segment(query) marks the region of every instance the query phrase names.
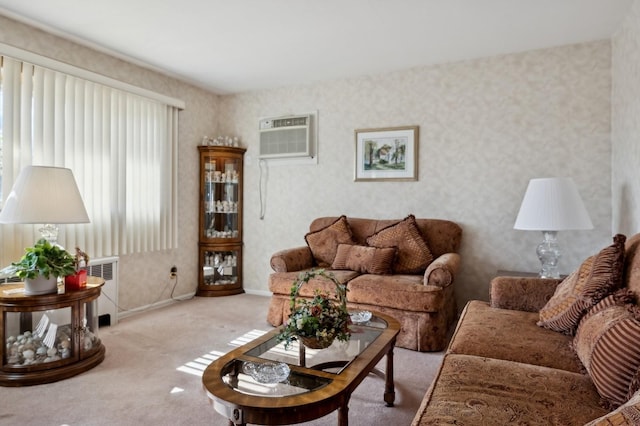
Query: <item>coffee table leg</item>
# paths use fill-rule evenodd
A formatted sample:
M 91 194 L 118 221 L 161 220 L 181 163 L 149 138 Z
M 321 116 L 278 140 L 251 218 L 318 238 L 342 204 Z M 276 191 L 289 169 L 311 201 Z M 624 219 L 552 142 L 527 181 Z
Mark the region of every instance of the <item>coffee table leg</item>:
M 348 426 L 349 421 L 348 418 L 348 413 L 349 409 L 348 405 L 350 397 L 347 397 L 346 400 L 343 405 L 338 410 L 338 426 Z
M 393 360 L 394 354 L 394 345 L 391 346 L 386 356 L 385 386 L 384 401 L 386 402 L 386 406 L 390 407 L 394 406 L 395 397 L 394 374 Z

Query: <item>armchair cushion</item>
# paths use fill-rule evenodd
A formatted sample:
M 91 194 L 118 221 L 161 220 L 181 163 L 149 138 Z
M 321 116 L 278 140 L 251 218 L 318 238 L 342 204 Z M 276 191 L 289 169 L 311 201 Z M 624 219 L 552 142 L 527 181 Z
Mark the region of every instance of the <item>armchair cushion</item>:
M 619 234 L 614 237 L 614 243 L 601 250 L 597 255 L 591 256 L 584 261 L 579 268 L 567 277 L 558 287 L 554 295 L 540 312 L 540 319 L 538 325 L 573 336 L 579 321 L 586 311 L 615 290 L 621 287 L 623 270 L 625 249 L 624 244 L 626 239 L 624 235 Z
M 317 231 L 306 233 L 305 239 L 312 253 L 315 260 L 320 267 L 328 267 L 333 263 L 337 250 L 339 244 L 355 244 L 346 216 L 342 215 L 335 222 Z
M 336 255 L 332 265 L 332 269 L 347 270 L 351 270 L 363 273 L 380 274 L 384 275 L 391 274 L 392 270 L 392 266 L 395 258 L 397 249 L 395 247 L 389 248 L 380 248 L 356 245 L 344 244 L 339 244 Z
M 381 248 L 390 247 L 397 247 L 398 251 L 396 260 L 393 269 L 395 274 L 410 274 L 423 273 L 427 267 L 433 260 L 433 256 L 422 235 L 416 223 L 414 215 L 409 215 L 403 220 L 380 230 L 366 239 L 367 245 Z

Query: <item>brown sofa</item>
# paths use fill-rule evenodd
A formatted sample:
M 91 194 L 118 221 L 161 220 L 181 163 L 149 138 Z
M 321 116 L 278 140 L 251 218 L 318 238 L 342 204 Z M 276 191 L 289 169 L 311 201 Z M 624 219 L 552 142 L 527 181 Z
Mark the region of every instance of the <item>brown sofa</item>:
M 546 317 L 555 302 L 565 296 L 566 282 L 559 286 L 560 280 L 510 277 L 497 277 L 491 283 L 491 303 L 471 300 L 464 309 L 435 380 L 431 385 L 413 422 L 413 426 L 452 424 L 461 425 L 496 425 L 515 424 L 538 425 L 640 425 L 640 399 L 639 384 L 640 348 L 637 338 L 640 328 L 636 299 L 640 292 L 640 233 L 624 243 L 624 238 L 619 244 L 619 259 L 618 290 L 598 294 L 599 303 L 594 299 L 588 309 L 576 311 L 579 318 L 575 332 L 559 332 L 554 330 L 558 317 Z M 597 256 L 588 258 L 579 269 L 565 280 L 590 280 L 605 269 L 598 261 L 604 249 Z M 572 299 L 573 304 L 588 300 L 577 297 Z M 617 358 L 624 356 L 630 360 L 623 362 Z M 616 391 L 623 400 L 616 402 Z M 611 283 L 617 276 L 612 272 Z
M 271 265 L 274 271 L 269 278 L 269 288 L 272 293 L 267 319 L 270 324 L 279 327 L 288 317 L 291 285 L 301 271 L 322 267 L 333 273 L 340 282 L 348 284 L 347 300 L 349 309 L 377 311 L 392 316 L 401 323 L 401 331 L 397 340 L 397 346 L 420 351 L 443 351 L 447 341 L 447 331 L 455 319 L 457 311 L 453 283 L 459 267 L 460 258 L 457 252 L 460 245 L 462 230 L 458 225 L 450 221 L 435 219 L 415 219 L 412 215 L 402 220 L 381 220 L 349 217 L 318 217 L 310 224 L 310 231 L 305 237 L 309 245 L 279 251 L 272 256 Z M 399 237 L 399 246 L 406 245 L 410 239 L 392 233 L 397 230 L 405 231 L 414 224 L 418 228 L 420 237 L 426 244 L 433 258 L 430 262 L 410 256 L 401 247 L 397 252 L 392 269 L 389 273 L 367 273 L 365 268 L 353 264 L 353 257 L 348 258 L 346 263 L 358 270 L 345 269 L 345 263 L 341 263 L 341 269 L 332 269 L 344 249 L 351 249 L 347 244 L 356 245 L 355 250 L 371 250 L 365 246 L 375 238 L 383 245 L 379 237 Z M 315 287 L 332 293 L 332 283 L 322 279 L 316 279 L 301 288 L 300 296 L 308 298 L 312 297 Z M 412 273 L 398 273 L 399 269 L 418 268 Z M 401 262 L 407 267 L 397 268 L 397 262 Z M 322 256 L 321 249 L 329 254 Z M 379 249 L 378 256 L 385 249 Z M 338 249 L 342 250 L 336 255 Z

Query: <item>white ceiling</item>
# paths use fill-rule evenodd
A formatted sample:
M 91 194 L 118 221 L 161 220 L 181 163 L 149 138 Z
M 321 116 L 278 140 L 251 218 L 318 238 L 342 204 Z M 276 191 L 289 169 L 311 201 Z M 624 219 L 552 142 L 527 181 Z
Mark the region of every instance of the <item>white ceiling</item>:
M 220 94 L 224 94 L 302 84 L 325 80 L 381 73 L 413 67 L 609 38 L 620 25 L 634 0 L 234 0 L 118 0 L 98 1 L 76 0 L 0 0 L 0 13 L 45 29 L 76 41 L 166 73 Z

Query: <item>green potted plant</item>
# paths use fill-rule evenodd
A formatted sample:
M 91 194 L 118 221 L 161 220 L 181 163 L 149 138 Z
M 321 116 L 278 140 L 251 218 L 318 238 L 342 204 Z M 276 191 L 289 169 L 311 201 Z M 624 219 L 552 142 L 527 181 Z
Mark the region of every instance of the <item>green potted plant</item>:
M 289 347 L 292 341 L 300 340 L 304 346 L 314 349 L 324 349 L 331 345 L 334 339 L 347 342 L 350 338 L 350 317 L 346 304 L 346 297 L 347 289 L 345 285 L 338 282 L 334 275 L 322 269 L 301 272 L 291 288 L 290 301 L 291 315 L 279 333 L 278 340 L 285 342 L 285 349 Z M 335 283 L 337 303 L 331 300 L 329 294 L 316 289 L 311 300 L 297 300 L 300 287 L 315 277 L 321 277 Z
M 64 277 L 75 273 L 75 258 L 60 246 L 52 244 L 45 239 L 39 239 L 33 247 L 26 248 L 23 257 L 17 262 L 13 262 L 11 266 L 4 269 L 12 269 L 15 275 L 24 280 L 25 284 L 25 294 L 30 295 L 54 293 L 57 292 L 57 281 L 58 277 Z

